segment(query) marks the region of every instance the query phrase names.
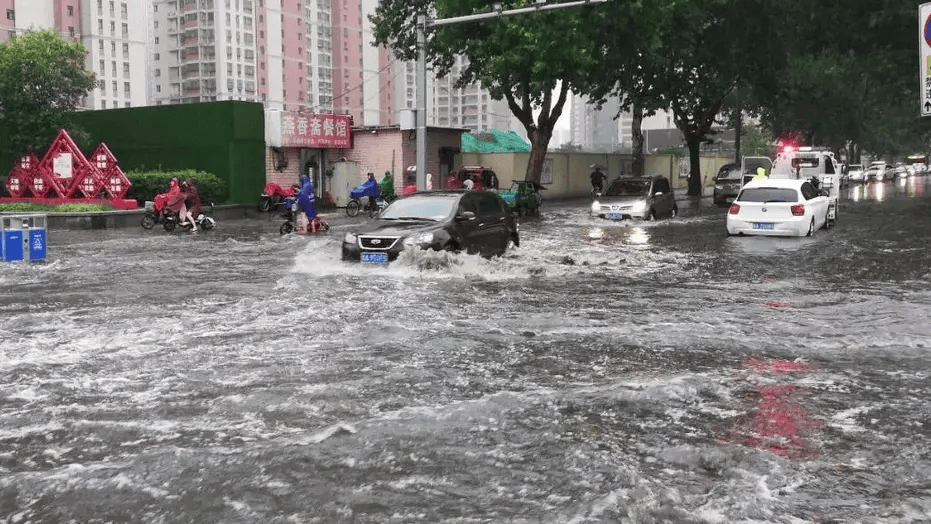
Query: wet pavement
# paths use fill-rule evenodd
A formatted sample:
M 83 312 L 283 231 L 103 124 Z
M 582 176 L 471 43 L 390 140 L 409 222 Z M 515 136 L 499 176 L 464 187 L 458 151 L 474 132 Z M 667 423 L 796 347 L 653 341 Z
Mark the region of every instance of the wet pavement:
M 806 238 L 737 238 L 724 233 L 725 212 L 705 199 L 679 199 L 679 219 L 616 223 L 588 218 L 587 202 L 545 203 L 543 217 L 522 222 L 522 246 L 493 261 L 466 255 L 415 253 L 386 268 L 340 262 L 339 241 L 354 220 L 340 217 L 328 237 L 279 236 L 276 217 L 221 222 L 215 231 L 192 234 L 130 229 L 50 232 L 47 263 L 0 265 L 0 522 L 394 523 L 925 522 L 931 520 L 930 359 L 931 265 L 931 176 L 855 187 L 843 192 L 837 227 Z

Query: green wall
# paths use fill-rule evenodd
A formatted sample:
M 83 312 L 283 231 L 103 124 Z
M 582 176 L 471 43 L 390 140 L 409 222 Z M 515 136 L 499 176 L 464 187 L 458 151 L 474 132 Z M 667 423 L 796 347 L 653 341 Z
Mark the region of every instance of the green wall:
M 124 172 L 139 169 L 194 169 L 209 172 L 229 183 L 230 203 L 252 203 L 256 201 L 265 183 L 265 146 L 263 105 L 256 103 L 233 101 L 188 104 L 76 112 L 71 118 L 89 134 L 94 143 L 84 154 L 89 154 L 102 140 L 114 154 Z

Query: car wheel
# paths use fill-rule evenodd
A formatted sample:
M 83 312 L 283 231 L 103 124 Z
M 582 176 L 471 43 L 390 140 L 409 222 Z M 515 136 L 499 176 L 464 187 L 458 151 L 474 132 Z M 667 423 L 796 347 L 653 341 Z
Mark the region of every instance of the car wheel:
M 808 232 L 807 232 L 806 236 L 811 237 L 814 231 L 814 228 L 815 222 L 814 217 L 811 220 Z

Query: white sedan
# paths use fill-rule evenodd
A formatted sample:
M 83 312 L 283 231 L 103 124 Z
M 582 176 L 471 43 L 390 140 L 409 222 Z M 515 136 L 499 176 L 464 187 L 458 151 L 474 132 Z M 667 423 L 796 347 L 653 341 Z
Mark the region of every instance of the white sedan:
M 726 221 L 728 235 L 808 236 L 827 224 L 830 199 L 823 195 L 807 180 L 766 178 L 759 180 L 753 180 L 745 185 L 729 209 Z

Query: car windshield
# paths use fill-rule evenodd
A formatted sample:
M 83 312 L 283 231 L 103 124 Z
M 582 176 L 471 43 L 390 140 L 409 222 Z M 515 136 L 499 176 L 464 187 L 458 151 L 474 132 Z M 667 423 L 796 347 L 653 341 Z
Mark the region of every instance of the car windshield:
M 774 188 L 762 187 L 760 188 L 748 188 L 743 190 L 740 194 L 737 200 L 744 202 L 798 202 L 798 194 L 797 190 L 789 188 Z
M 639 196 L 646 195 L 650 187 L 650 180 L 614 180 L 603 194 L 606 196 Z
M 457 201 L 456 195 L 451 195 L 447 197 L 429 196 L 413 196 L 396 200 L 383 210 L 378 219 L 400 220 L 409 219 L 417 219 L 437 221 L 443 220 L 450 215 Z
M 742 177 L 739 169 L 737 170 L 728 170 L 723 172 L 719 174 L 718 179 L 721 180 L 729 179 L 738 180 Z

